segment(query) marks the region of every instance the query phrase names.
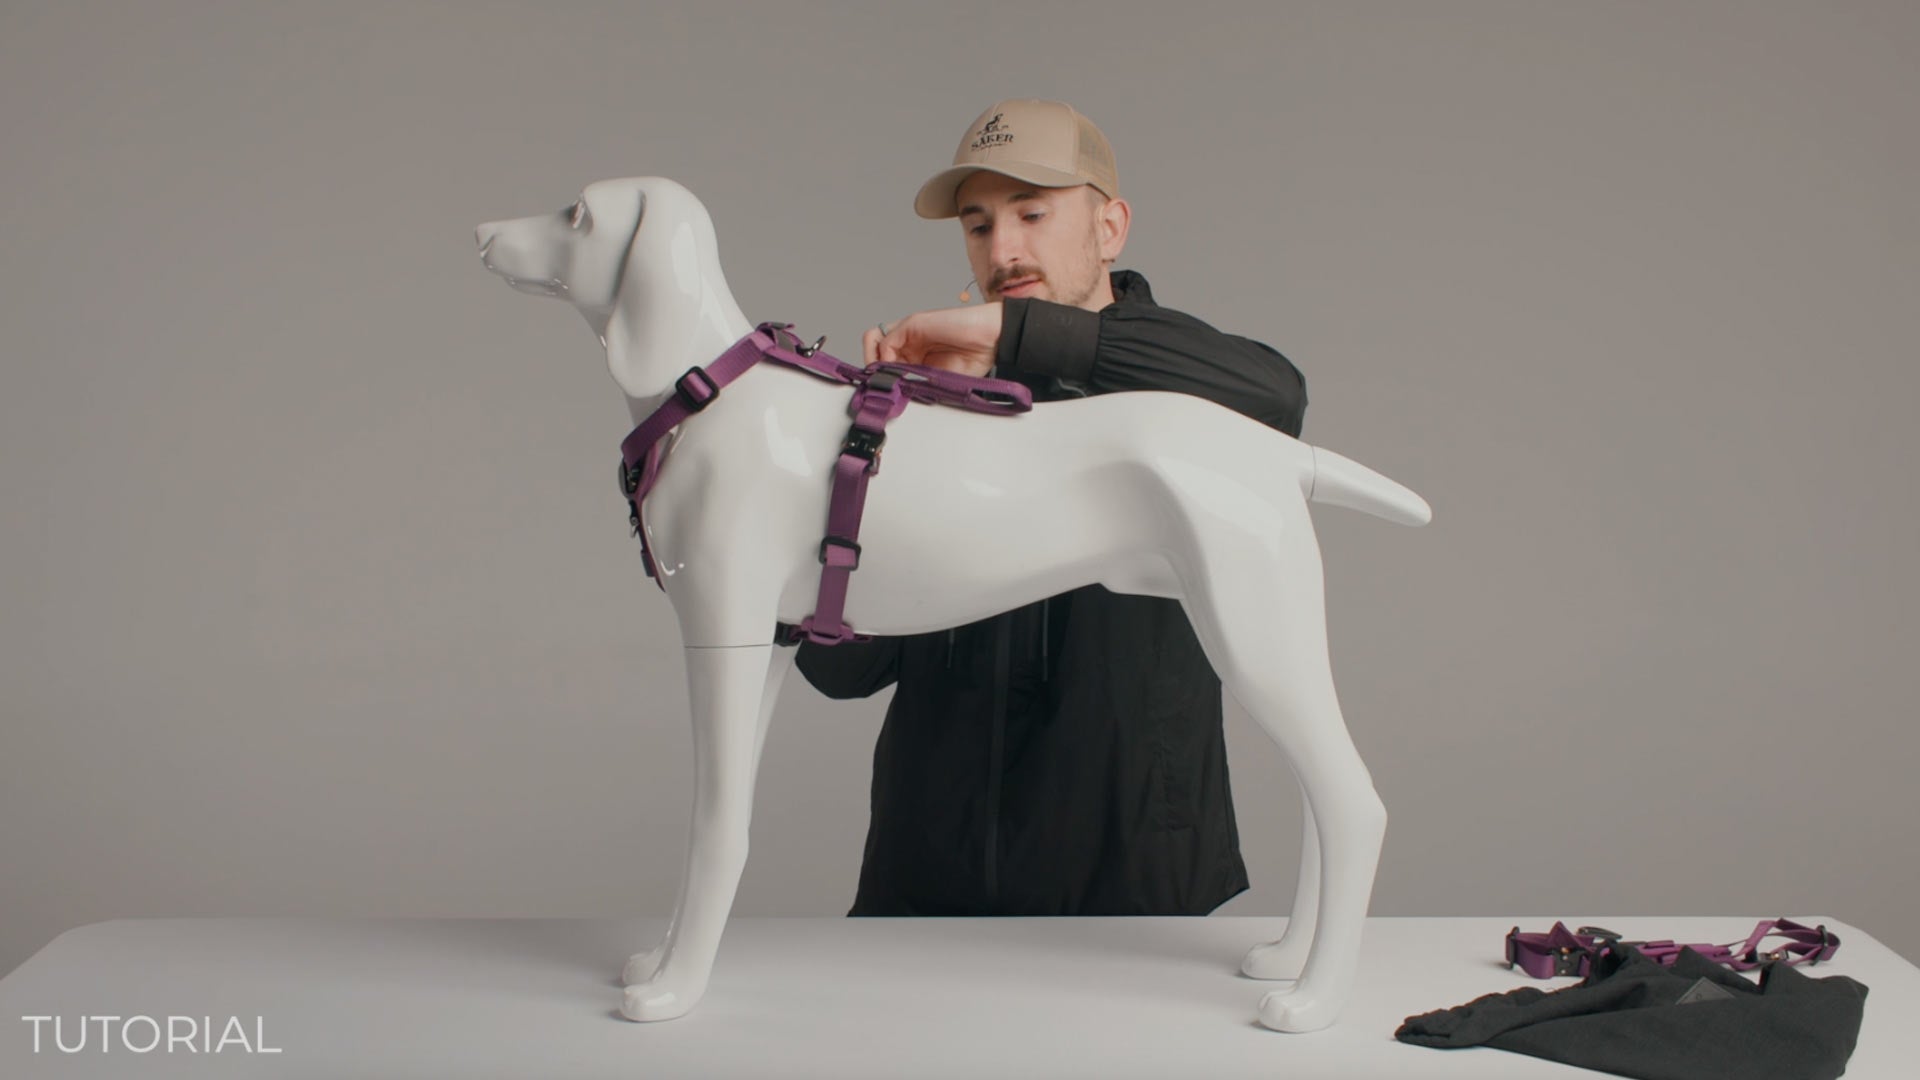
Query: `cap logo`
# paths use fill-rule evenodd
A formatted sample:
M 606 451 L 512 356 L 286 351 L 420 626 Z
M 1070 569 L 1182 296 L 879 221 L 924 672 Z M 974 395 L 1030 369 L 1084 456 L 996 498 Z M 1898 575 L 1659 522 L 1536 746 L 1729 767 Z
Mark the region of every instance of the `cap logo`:
M 1002 125 L 1003 113 L 996 113 L 981 128 L 969 146 L 969 150 L 977 152 L 988 148 L 1007 144 L 1013 141 L 1013 133 L 1004 129 Z

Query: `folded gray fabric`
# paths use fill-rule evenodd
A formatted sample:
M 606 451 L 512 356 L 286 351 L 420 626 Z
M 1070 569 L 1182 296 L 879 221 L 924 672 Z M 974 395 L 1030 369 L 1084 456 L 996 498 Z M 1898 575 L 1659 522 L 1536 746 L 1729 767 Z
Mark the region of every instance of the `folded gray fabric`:
M 1760 968 L 1759 985 L 1687 948 L 1667 968 L 1624 944 L 1600 957 L 1592 974 L 1578 984 L 1548 993 L 1531 986 L 1481 997 L 1466 1004 L 1408 1018 L 1394 1035 L 1399 1041 L 1443 1049 L 1487 1046 L 1642 1080 L 1828 1080 L 1841 1076 L 1856 1044 L 1868 987 L 1846 976 L 1810 977 L 1777 960 Z

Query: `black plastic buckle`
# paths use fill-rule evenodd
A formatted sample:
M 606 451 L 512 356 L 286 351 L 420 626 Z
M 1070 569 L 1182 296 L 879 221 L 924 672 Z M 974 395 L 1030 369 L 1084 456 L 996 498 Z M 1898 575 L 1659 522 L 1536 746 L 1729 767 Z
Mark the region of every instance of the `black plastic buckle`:
M 1582 963 L 1594 959 L 1593 955 L 1583 949 L 1563 947 L 1554 954 L 1554 972 L 1556 976 L 1580 976 Z
M 819 562 L 824 566 L 827 562 L 827 550 L 829 546 L 841 547 L 852 551 L 854 558 L 853 566 L 846 568 L 850 571 L 858 569 L 861 553 L 861 546 L 853 540 L 833 535 L 826 535 L 820 545 L 818 554 Z
M 675 394 L 689 410 L 696 413 L 705 409 L 719 396 L 721 388 L 701 367 L 695 366 L 688 369 L 674 384 Z M 697 399 L 689 388 L 689 382 L 696 374 L 704 384 L 708 395 L 703 399 Z
M 643 470 L 639 468 L 631 468 L 622 456 L 619 466 L 619 485 L 622 493 L 631 499 L 638 488 Z
M 886 436 L 884 431 L 872 431 L 855 426 L 850 428 L 842 444 L 841 451 L 866 460 L 871 464 L 875 461 L 885 441 Z

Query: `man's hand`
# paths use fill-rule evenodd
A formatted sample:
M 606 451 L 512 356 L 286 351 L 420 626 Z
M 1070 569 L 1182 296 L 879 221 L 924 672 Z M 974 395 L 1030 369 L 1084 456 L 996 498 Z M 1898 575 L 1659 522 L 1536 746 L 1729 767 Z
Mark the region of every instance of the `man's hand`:
M 891 325 L 884 333 L 878 328 L 867 330 L 863 336 L 863 354 L 868 367 L 879 361 L 932 367 L 974 376 L 986 376 L 994 365 L 1002 322 L 1002 304 L 995 302 L 915 313 Z

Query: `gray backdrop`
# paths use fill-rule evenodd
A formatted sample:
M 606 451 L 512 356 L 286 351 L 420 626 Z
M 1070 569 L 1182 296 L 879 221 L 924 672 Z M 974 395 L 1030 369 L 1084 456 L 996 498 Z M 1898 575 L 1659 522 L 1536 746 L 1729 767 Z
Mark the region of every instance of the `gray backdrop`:
M 625 407 L 584 324 L 565 306 L 512 293 L 476 261 L 474 224 L 561 207 L 589 180 L 657 172 L 689 184 L 713 211 L 731 283 L 750 317 L 792 319 L 845 354 L 876 320 L 952 302 L 967 276 L 958 226 L 915 219 L 909 201 L 986 103 L 1014 94 L 1071 99 L 1111 136 L 1136 222 L 1126 257 L 1167 303 L 1280 348 L 1308 375 L 1307 435 L 1421 490 L 1438 515 L 1425 531 L 1323 509 L 1334 663 L 1350 725 L 1391 815 L 1375 914 L 1833 914 L 1917 957 L 1916 610 L 1915 347 L 1920 9 L 1909 3 L 1741 3 L 963 5 L 21 4 L 0 7 L 0 300 L 5 366 L 0 408 L 0 972 L 69 927 L 113 917 L 235 914 L 665 916 L 674 901 L 691 795 L 685 698 L 670 608 L 643 575 L 613 478 Z M 829 703 L 794 678 L 767 746 L 740 914 L 835 914 L 850 904 L 864 833 L 872 743 L 885 702 Z M 1223 913 L 1284 914 L 1297 858 L 1298 796 L 1278 754 L 1232 709 L 1230 760 L 1253 889 Z

